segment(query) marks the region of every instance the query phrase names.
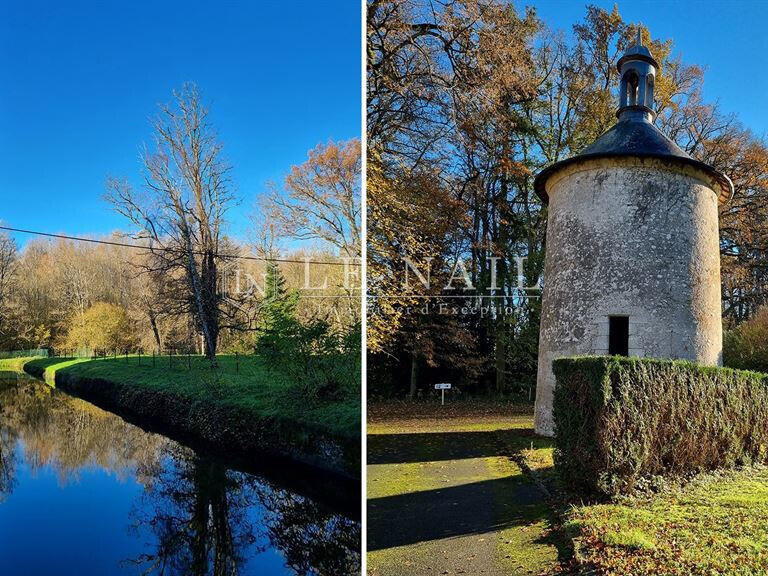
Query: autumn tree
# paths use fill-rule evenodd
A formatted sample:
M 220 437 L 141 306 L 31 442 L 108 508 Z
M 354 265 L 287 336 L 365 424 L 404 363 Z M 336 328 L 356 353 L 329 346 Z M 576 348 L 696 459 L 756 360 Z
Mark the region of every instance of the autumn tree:
M 453 244 L 452 235 L 456 235 L 456 220 L 462 217 L 462 208 L 439 183 L 437 176 L 424 173 L 418 175 L 384 176 L 377 157 L 369 157 L 367 186 L 368 218 L 368 347 L 374 353 L 392 355 L 398 347 L 408 354 L 410 366 L 409 396 L 415 395 L 420 365 L 435 365 L 443 354 L 447 354 L 457 340 L 466 340 L 462 346 L 467 352 L 473 348 L 473 335 L 462 329 L 456 318 L 438 314 L 442 290 L 448 281 L 451 256 L 444 250 Z M 427 304 L 426 313 L 415 312 Z M 464 360 L 471 361 L 468 354 Z
M 67 336 L 66 345 L 69 349 L 87 349 L 99 353 L 108 353 L 115 350 L 124 351 L 135 343 L 132 327 L 125 309 L 115 305 L 103 302 L 98 302 L 83 312 L 78 312 L 74 317 Z
M 522 106 L 536 97 L 536 77 L 533 73 L 531 43 L 538 24 L 532 12 L 520 17 L 512 7 L 494 1 L 448 2 L 444 10 L 434 11 L 420 2 L 374 2 L 369 10 L 368 89 L 369 118 L 369 270 L 375 271 L 381 259 L 396 245 L 400 262 L 393 260 L 389 270 L 376 275 L 383 279 L 394 274 L 402 278 L 402 258 L 425 251 L 420 245 L 428 234 L 423 222 L 440 222 L 439 212 L 452 205 L 458 209 L 449 219 L 447 230 L 426 242 L 435 262 L 440 262 L 447 277 L 466 259 L 474 291 L 467 295 L 466 304 L 504 308 L 504 300 L 511 296 L 507 275 L 512 255 L 507 249 L 514 241 L 508 211 L 513 179 L 523 177 L 530 171 L 514 157 L 514 150 L 529 127 Z M 368 289 L 379 302 L 370 308 L 369 342 L 384 351 L 398 340 L 397 328 L 412 342 L 415 355 L 424 355 L 430 365 L 445 363 L 451 352 L 435 353 L 447 333 L 462 337 L 450 339 L 463 351 L 452 360 L 470 367 L 498 350 L 499 362 L 504 365 L 506 321 L 500 313 L 478 318 L 411 317 L 409 322 L 394 324 L 386 316 L 397 317 L 409 302 L 372 276 Z M 491 264 L 500 266 L 502 287 L 491 293 Z M 419 294 L 438 306 L 445 293 Z M 429 204 L 430 194 L 442 190 L 443 200 Z M 449 323 L 455 330 L 438 329 L 436 325 Z M 473 357 L 472 348 L 478 339 L 481 347 Z
M 297 311 L 308 320 L 322 318 L 341 331 L 352 329 L 359 323 L 361 312 L 361 279 L 359 258 L 361 254 L 361 146 L 358 138 L 344 142 L 322 144 L 309 151 L 308 158 L 304 163 L 291 167 L 281 186 L 274 185 L 260 197 L 252 218 L 255 250 L 259 255 L 268 259 L 278 258 L 288 246 L 299 247 L 295 252 L 296 257 L 307 259 L 310 263 L 300 269 L 288 266 L 286 278 L 293 287 L 303 286 L 314 277 L 325 283 L 326 289 L 297 304 Z
M 301 165 L 293 166 L 284 179 L 284 190 L 274 190 L 268 199 L 275 209 L 269 213 L 281 227 L 284 234 L 299 240 L 318 240 L 333 246 L 345 257 L 356 258 L 360 256 L 361 246 L 361 147 L 359 139 L 338 143 L 330 142 L 310 150 L 308 160 Z

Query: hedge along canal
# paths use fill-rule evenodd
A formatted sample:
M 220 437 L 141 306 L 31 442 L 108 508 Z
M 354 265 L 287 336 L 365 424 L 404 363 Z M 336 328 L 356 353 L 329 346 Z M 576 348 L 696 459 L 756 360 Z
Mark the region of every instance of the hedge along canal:
M 315 401 L 301 397 L 286 379 L 266 369 L 258 357 L 218 357 L 218 368 L 214 372 L 204 357 L 151 358 L 129 357 L 90 359 L 44 358 L 23 360 L 23 371 L 57 388 L 116 414 L 133 424 L 164 435 L 193 448 L 221 455 L 250 467 L 275 468 L 289 466 L 292 474 L 311 473 L 316 480 L 328 479 L 323 484 L 333 486 L 339 499 L 357 498 L 360 478 L 359 392 L 331 400 Z

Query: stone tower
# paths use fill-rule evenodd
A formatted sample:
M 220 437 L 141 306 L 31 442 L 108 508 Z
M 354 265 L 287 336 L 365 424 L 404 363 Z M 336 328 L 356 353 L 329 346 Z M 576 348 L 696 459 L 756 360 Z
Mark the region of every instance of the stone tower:
M 639 32 L 636 42 L 617 62 L 621 80 L 618 122 L 579 155 L 551 165 L 537 176 L 534 188 L 549 210 L 547 233 L 534 426 L 538 434 L 553 435 L 552 399 L 555 382 L 551 362 L 562 355 L 609 354 L 686 359 L 709 365 L 721 364 L 722 348 L 721 302 L 718 220 L 718 204 L 729 199 L 734 191 L 730 179 L 704 163 L 694 160 L 654 126 L 653 95 L 658 63 L 642 44 Z

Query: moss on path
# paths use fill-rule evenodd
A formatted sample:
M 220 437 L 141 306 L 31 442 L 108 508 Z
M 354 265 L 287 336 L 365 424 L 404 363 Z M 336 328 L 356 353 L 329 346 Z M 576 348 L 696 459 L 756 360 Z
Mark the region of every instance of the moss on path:
M 424 414 L 399 419 L 391 415 L 373 420 L 368 429 L 368 574 L 377 576 L 445 574 L 476 574 L 491 575 L 540 574 L 558 565 L 558 549 L 548 531 L 554 517 L 543 495 L 510 456 L 533 445 L 534 453 L 545 460 L 552 455 L 548 440 L 533 437 L 531 416 L 474 413 L 465 417 L 453 410 L 448 418 Z

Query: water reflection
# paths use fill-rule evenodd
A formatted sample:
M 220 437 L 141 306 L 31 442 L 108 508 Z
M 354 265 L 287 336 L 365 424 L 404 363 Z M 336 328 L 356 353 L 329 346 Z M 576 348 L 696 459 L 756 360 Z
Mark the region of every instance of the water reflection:
M 5 499 L 6 495 L 10 493 L 13 488 L 16 454 L 15 446 L 16 440 L 9 430 L 0 427 L 0 504 Z
M 135 515 L 134 526 L 138 529 L 151 525 L 157 542 L 153 551 L 144 554 L 135 560 L 146 571 L 162 574 L 178 574 L 227 576 L 237 574 L 244 561 L 241 550 L 265 551 L 261 529 L 247 512 L 259 502 L 252 499 L 243 481 L 247 475 L 229 471 L 213 460 L 194 455 L 185 450 L 177 450 L 174 466 L 164 466 L 144 494 L 142 504 Z
M 215 458 L 198 454 L 162 436 L 147 433 L 102 410 L 32 381 L 0 388 L 0 538 L 5 524 L 23 525 L 23 519 L 5 517 L 21 509 L 34 515 L 32 508 L 54 498 L 76 500 L 83 489 L 114 502 L 127 502 L 122 520 L 124 534 L 108 539 L 112 548 L 98 551 L 117 572 L 128 574 L 201 576 L 229 576 L 253 574 L 354 574 L 360 572 L 360 524 L 266 479 L 230 468 Z M 79 524 L 106 522 L 107 511 L 92 513 L 83 512 L 67 520 L 72 526 L 73 540 Z M 17 557 L 0 543 L 0 572 L 12 576 Z M 83 556 L 83 566 L 67 566 L 75 574 L 99 573 L 92 556 Z M 43 483 L 46 474 L 55 476 L 57 489 Z M 27 573 L 31 567 L 27 561 L 18 573 Z M 61 543 L 62 546 L 84 546 L 83 542 Z M 62 520 L 41 514 L 53 524 Z M 33 532 L 45 532 L 46 526 L 35 526 Z

